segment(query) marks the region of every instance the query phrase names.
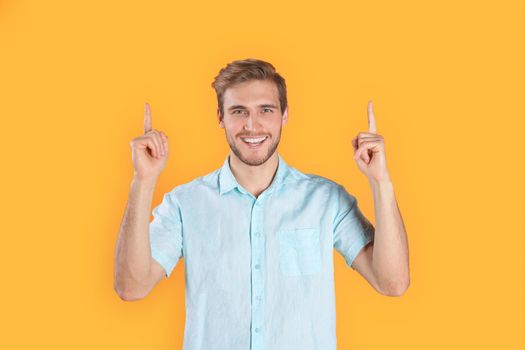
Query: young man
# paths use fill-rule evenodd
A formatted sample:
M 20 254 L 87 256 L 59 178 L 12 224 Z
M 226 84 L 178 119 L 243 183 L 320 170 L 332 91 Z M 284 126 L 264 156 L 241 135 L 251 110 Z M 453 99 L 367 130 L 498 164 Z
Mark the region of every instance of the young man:
M 303 173 L 287 164 L 277 151 L 283 126 L 287 124 L 288 114 L 285 81 L 270 63 L 254 59 L 233 61 L 220 71 L 213 84 L 218 100 L 217 117 L 231 150 L 221 168 L 171 190 L 153 211 L 154 219 L 148 222 L 152 198 L 158 176 L 165 166 L 168 155 L 168 136 L 152 128 L 149 104 L 145 113 L 145 134 L 131 141 L 133 163 L 135 171 L 128 203 L 117 242 L 115 257 L 115 289 L 123 300 L 143 299 L 163 277 L 169 277 L 181 257 L 185 259 L 186 303 L 184 350 L 219 349 L 229 350 L 270 349 L 336 350 L 333 248 L 343 255 L 348 266 L 354 268 L 381 294 L 393 296 L 402 295 L 409 284 L 408 251 L 405 231 L 386 166 L 383 137 L 375 133 L 375 118 L 369 102 L 369 133 L 359 133 L 353 141 L 354 159 L 371 184 L 374 199 L 377 229 L 363 216 L 354 197 L 338 184 L 321 176 Z

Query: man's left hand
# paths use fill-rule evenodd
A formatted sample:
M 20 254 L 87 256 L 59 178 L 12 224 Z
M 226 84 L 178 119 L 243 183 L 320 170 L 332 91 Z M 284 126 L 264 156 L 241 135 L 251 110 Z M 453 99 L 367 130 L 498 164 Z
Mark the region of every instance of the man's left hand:
M 360 132 L 352 141 L 352 145 L 354 149 L 354 159 L 362 173 L 363 173 L 367 176 L 369 180 L 378 182 L 387 180 L 389 181 L 390 177 L 387 169 L 385 151 L 384 138 L 380 135 L 376 133 L 376 127 L 375 116 L 373 110 L 372 99 L 368 103 L 368 118 L 369 132 Z

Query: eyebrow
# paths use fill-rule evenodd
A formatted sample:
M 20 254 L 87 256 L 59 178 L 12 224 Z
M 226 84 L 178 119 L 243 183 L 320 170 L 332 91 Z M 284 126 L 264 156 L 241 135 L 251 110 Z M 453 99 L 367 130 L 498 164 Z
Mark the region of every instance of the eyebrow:
M 261 104 L 257 106 L 259 107 L 268 108 L 273 108 L 277 109 L 278 107 L 276 105 L 272 104 Z M 228 111 L 230 111 L 234 109 L 246 109 L 246 107 L 242 105 L 234 105 L 230 107 L 229 106 Z

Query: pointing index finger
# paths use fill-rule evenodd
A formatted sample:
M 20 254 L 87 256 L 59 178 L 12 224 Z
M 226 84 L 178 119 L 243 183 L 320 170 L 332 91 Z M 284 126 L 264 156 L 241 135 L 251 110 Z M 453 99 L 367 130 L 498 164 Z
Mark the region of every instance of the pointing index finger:
M 144 125 L 144 133 L 151 131 L 152 127 L 151 116 L 151 112 L 149 103 L 146 102 L 145 105 Z
M 372 133 L 376 133 L 376 127 L 375 116 L 374 114 L 372 100 L 369 100 L 368 105 L 368 116 L 369 132 Z

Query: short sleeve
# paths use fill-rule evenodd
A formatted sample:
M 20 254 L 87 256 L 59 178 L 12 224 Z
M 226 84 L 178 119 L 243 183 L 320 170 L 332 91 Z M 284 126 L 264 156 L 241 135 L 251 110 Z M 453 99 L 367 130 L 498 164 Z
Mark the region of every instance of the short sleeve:
M 352 267 L 352 262 L 362 249 L 370 242 L 374 240 L 375 229 L 368 219 L 363 215 L 358 206 L 357 199 L 348 193 L 344 187 L 338 185 L 338 196 L 336 214 L 333 225 L 334 248 L 344 257 L 348 267 Z
M 169 276 L 183 254 L 182 223 L 180 211 L 180 207 L 177 200 L 173 196 L 173 192 L 165 194 L 161 203 L 153 209 L 152 213 L 154 218 L 149 225 L 149 235 L 151 252 L 152 256 L 164 269 L 167 277 Z

